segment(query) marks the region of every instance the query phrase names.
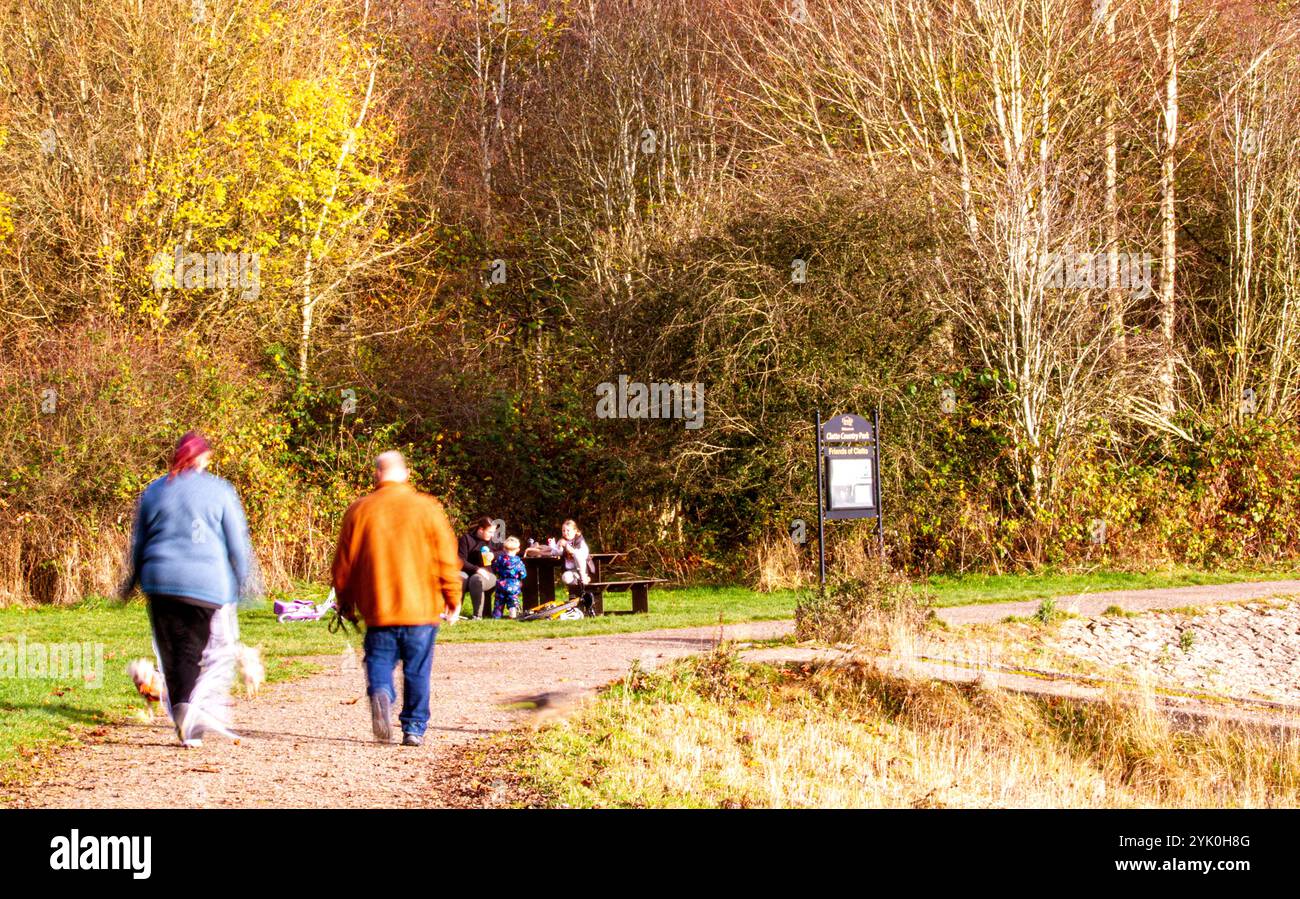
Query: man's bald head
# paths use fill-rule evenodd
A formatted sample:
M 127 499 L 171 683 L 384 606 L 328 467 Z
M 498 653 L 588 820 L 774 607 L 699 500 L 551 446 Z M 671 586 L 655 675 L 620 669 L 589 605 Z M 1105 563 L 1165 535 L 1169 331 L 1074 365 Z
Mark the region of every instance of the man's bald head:
M 392 450 L 381 453 L 375 460 L 375 481 L 377 485 L 388 482 L 402 483 L 408 481 L 410 473 L 403 456 L 399 451 Z

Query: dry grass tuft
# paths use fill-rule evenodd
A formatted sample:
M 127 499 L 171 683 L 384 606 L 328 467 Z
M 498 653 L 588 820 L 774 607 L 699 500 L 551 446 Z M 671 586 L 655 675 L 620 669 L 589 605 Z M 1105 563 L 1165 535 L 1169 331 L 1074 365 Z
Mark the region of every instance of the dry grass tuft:
M 875 649 L 905 651 L 915 643 L 931 614 L 929 597 L 914 592 L 906 576 L 890 568 L 888 560 L 863 555 L 851 574 L 839 574 L 829 582 L 824 596 L 812 596 L 802 602 L 796 610 L 796 632 L 799 639 L 831 643 L 848 643 Z
M 709 656 L 679 665 L 664 674 L 638 674 L 636 685 L 621 683 L 576 716 L 537 733 L 516 766 L 529 784 L 556 805 L 755 807 L 1293 807 L 1300 804 L 1300 738 L 1227 723 L 1194 730 L 1178 729 L 1149 698 L 1139 705 L 1038 699 L 975 686 L 899 678 L 868 663 L 790 670 L 740 664 L 724 646 Z

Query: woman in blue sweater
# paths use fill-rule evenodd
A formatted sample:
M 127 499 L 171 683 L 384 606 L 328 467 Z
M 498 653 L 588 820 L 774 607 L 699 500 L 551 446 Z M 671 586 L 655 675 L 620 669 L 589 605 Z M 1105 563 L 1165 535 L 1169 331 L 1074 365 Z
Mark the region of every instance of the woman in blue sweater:
M 183 746 L 200 746 L 203 733 L 210 730 L 232 736 L 229 730 L 230 685 L 234 677 L 239 643 L 236 610 L 239 598 L 258 592 L 255 559 L 250 544 L 245 514 L 236 492 L 228 482 L 205 471 L 213 453 L 206 439 L 194 431 L 182 437 L 173 453 L 168 474 L 150 483 L 140 496 L 131 544 L 131 572 L 124 589 L 125 596 L 138 584 L 147 597 L 155 646 L 166 688 L 165 702 Z

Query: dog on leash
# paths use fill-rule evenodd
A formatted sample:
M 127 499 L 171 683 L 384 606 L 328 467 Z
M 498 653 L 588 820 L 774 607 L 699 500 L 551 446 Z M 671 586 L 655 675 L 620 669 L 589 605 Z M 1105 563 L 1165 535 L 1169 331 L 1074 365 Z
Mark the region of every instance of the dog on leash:
M 150 660 L 139 657 L 128 664 L 127 671 L 140 695 L 145 701 L 147 714 L 151 717 L 156 716 L 164 685 L 163 677 Z M 246 694 L 251 697 L 256 697 L 266 679 L 265 668 L 260 648 L 240 645 L 237 655 L 237 662 L 242 678 Z
M 145 702 L 147 716 L 151 718 L 157 715 L 157 707 L 161 700 L 163 687 L 163 678 L 148 659 L 138 658 L 129 663 L 127 670 L 138 692 Z
M 252 647 L 241 644 L 238 651 L 238 661 L 246 694 L 250 697 L 256 697 L 262 685 L 265 681 L 265 667 L 261 655 L 260 647 Z

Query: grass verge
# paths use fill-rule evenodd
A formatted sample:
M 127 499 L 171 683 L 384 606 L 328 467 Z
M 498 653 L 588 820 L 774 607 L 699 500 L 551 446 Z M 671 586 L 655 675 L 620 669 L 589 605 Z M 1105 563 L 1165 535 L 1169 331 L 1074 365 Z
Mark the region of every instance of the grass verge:
M 1116 590 L 1138 590 L 1300 578 L 1300 570 L 1289 568 L 1237 571 L 1208 571 L 1176 567 L 1152 572 L 1132 572 L 1108 570 L 1069 573 L 1051 570 L 1030 573 L 997 575 L 975 574 L 933 576 L 916 584 L 916 589 L 927 589 L 935 595 L 935 606 L 946 606 L 1038 600 L 1075 594 Z
M 516 733 L 500 774 L 484 773 L 485 780 L 505 784 L 527 804 L 576 807 L 1290 807 L 1300 804 L 1300 740 L 1235 725 L 1212 724 L 1196 732 L 1177 729 L 1154 705 L 1094 704 L 1037 698 L 938 682 L 917 682 L 884 675 L 866 665 L 847 669 L 780 668 L 742 664 L 725 649 L 651 674 L 635 671 L 573 716 L 531 733 Z

